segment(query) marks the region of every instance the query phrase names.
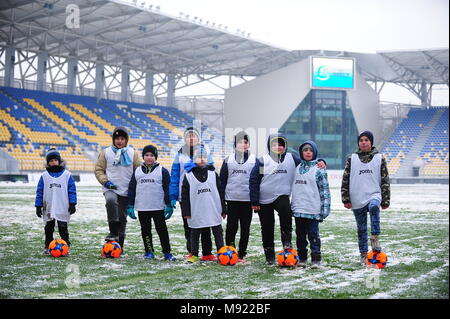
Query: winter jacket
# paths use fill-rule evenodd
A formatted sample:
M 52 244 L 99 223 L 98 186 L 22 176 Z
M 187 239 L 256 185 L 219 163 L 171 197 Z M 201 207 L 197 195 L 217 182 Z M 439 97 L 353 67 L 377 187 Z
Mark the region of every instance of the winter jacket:
M 227 161 L 228 157 L 226 157 L 223 162 L 219 173 L 221 184 L 224 192 L 225 190 L 227 185 L 228 179 L 228 166 Z M 249 151 L 242 153 L 235 152 L 235 159 L 238 163 L 243 164 L 248 160 L 249 156 Z
M 386 160 L 384 156 L 382 156 L 381 165 L 381 195 L 382 197 L 381 206 L 390 206 L 390 183 Z M 346 165 L 344 170 L 341 188 L 341 198 L 343 203 L 346 204 L 351 203 L 350 198 L 350 183 L 351 161 L 351 154 L 346 161 Z M 373 146 L 370 152 L 364 152 L 359 149 L 356 153 L 362 163 L 369 163 L 373 158 L 373 157 L 380 152 Z
M 95 165 L 95 175 L 97 179 L 102 186 L 105 186 L 106 182 L 108 182 L 108 178 L 106 174 L 107 163 L 105 155 L 105 149 L 103 149 L 99 154 L 97 161 Z M 140 166 L 142 162 L 142 159 L 139 153 L 140 152 L 135 151 L 134 153 L 133 162 L 133 170 Z
M 264 172 L 264 164 L 263 157 L 261 157 L 256 159 L 255 165 L 252 170 L 250 174 L 250 179 L 249 183 L 250 191 L 250 200 L 252 206 L 259 206 L 259 200 L 260 186 L 261 180 L 264 175 L 262 172 Z M 287 143 L 287 139 L 281 134 L 273 134 L 268 136 L 267 146 L 269 154 L 273 160 L 279 163 L 283 162 L 287 153 L 288 146 Z M 284 139 L 286 143 L 285 148 L 285 152 L 282 154 L 274 154 L 271 150 L 270 145 L 270 141 L 275 137 L 280 137 Z M 299 165 L 301 160 L 299 157 L 294 154 L 291 154 L 295 163 L 295 167 Z M 322 161 L 326 164 L 325 160 L 319 158 L 318 161 Z
M 170 174 L 166 168 L 162 167 L 162 185 L 164 192 L 164 201 L 166 205 L 170 204 L 169 194 Z M 134 171 L 131 179 L 128 190 L 128 205 L 135 206 L 136 190 L 137 182 L 135 177 L 135 173 Z M 149 174 L 161 164 L 157 163 L 149 167 L 143 163 L 140 168 L 144 174 Z
M 202 168 L 192 162 L 185 165 L 186 174 L 192 171 L 197 180 L 203 183 L 207 180 L 208 175 L 208 171 L 213 171 L 215 170 L 214 166 L 209 164 Z M 185 217 L 191 216 L 190 193 L 190 185 L 185 174 L 182 184 L 182 199 L 181 203 L 182 207 L 182 216 Z M 222 214 L 226 214 L 227 212 L 225 200 L 225 194 L 221 185 L 219 176 L 215 172 L 216 178 L 216 185 L 219 193 L 221 204 L 222 210 Z
M 43 207 L 44 185 L 44 181 L 42 176 L 41 176 L 38 183 L 36 194 L 35 203 L 35 207 Z M 71 175 L 68 182 L 68 194 L 69 204 L 77 204 L 77 196 L 75 182 Z M 53 177 L 59 177 L 64 173 L 65 169 L 65 162 L 62 162 L 61 165 L 51 167 L 47 165 L 46 168 L 47 172 Z
M 294 214 L 295 217 L 299 217 L 304 218 L 313 219 L 321 221 L 325 219 L 330 213 L 331 199 L 330 191 L 327 177 L 327 173 L 325 169 L 318 169 L 316 172 L 316 181 L 319 191 L 320 198 L 321 204 L 320 215 L 306 214 Z M 317 145 L 312 141 L 307 141 L 299 146 L 299 150 L 300 158 L 301 158 L 299 166 L 297 166 L 300 174 L 304 174 L 308 172 L 310 168 L 318 164 L 317 155 L 318 154 Z M 302 155 L 301 148 L 306 144 L 310 144 L 313 149 L 313 156 L 312 160 L 308 161 L 304 160 Z

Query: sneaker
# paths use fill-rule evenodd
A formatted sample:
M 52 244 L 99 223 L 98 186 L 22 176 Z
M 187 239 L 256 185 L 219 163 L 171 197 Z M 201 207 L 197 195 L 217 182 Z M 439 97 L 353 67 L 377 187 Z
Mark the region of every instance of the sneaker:
M 371 247 L 374 252 L 381 252 L 382 249 L 379 242 L 379 235 L 371 235 L 370 238 Z
M 307 266 L 307 260 L 299 260 L 298 265 L 299 267 L 306 268 Z
M 312 261 L 311 265 L 311 269 L 319 269 L 321 265 L 320 261 Z
M 155 257 L 154 253 L 152 252 L 146 252 L 143 257 L 145 259 L 154 259 Z
M 50 252 L 48 247 L 46 247 L 45 249 L 44 247 L 43 255 L 50 255 Z
M 204 261 L 217 261 L 217 257 L 215 255 L 211 254 L 210 255 L 202 256 L 201 260 Z
M 176 261 L 176 258 L 170 253 L 165 253 L 164 255 L 164 259 L 170 261 Z
M 118 241 L 118 237 L 111 234 L 110 234 L 106 236 L 104 240 L 107 242 L 112 241 Z
M 192 263 L 194 263 L 198 261 L 199 259 L 200 258 L 194 255 L 191 255 L 188 259 L 187 257 L 187 262 Z
M 188 259 L 192 257 L 193 255 L 194 254 L 190 253 L 186 256 L 185 255 L 185 259 Z
M 273 260 L 267 260 L 266 263 L 266 265 L 274 265 L 275 263 L 275 261 Z
M 238 258 L 237 263 L 246 263 L 246 259 L 244 258 Z
M 360 253 L 360 265 L 362 266 L 366 266 L 367 252 L 363 253 Z

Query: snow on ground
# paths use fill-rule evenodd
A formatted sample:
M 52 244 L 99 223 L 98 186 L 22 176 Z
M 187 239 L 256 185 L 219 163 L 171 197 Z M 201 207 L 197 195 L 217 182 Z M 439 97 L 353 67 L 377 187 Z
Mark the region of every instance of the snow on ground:
M 99 186 L 94 183 L 77 184 L 78 194 L 77 212 L 72 216 L 70 230 L 73 241 L 72 255 L 65 260 L 45 257 L 41 255 L 43 236 L 43 222 L 36 217 L 34 205 L 35 184 L 1 182 L 0 190 L 0 297 L 39 298 L 108 298 L 112 293 L 119 298 L 351 298 L 448 298 L 448 255 L 449 185 L 391 185 L 391 207 L 381 213 L 382 236 L 381 243 L 388 255 L 388 267 L 379 273 L 356 265 L 359 255 L 356 238 L 356 226 L 352 212 L 345 209 L 340 201 L 340 188 L 332 187 L 332 207 L 330 217 L 320 224 L 322 243 L 323 264 L 321 269 L 300 268 L 290 269 L 265 266 L 261 243 L 260 227 L 257 213 L 253 215 L 251 237 L 248 250 L 247 263 L 231 267 L 222 267 L 211 263 L 187 264 L 183 262 L 185 244 L 179 206 L 167 222 L 174 254 L 179 258 L 179 262 L 169 263 L 162 261 L 159 241 L 154 230 L 153 239 L 158 259 L 149 263 L 142 259 L 143 251 L 139 223 L 129 219 L 127 227 L 127 242 L 124 255 L 116 260 L 105 260 L 98 255 L 104 236 L 108 232 L 104 199 Z M 79 267 L 79 288 L 69 289 L 65 283 L 68 264 Z M 276 246 L 280 249 L 278 225 L 276 231 Z M 59 269 L 58 275 L 44 269 Z M 30 248 L 31 243 L 36 250 Z M 372 278 L 375 284 L 371 286 Z

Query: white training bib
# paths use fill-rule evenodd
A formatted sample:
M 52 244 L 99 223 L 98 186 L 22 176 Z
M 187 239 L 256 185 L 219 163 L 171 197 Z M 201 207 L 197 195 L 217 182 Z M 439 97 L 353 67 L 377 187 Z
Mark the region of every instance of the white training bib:
M 70 218 L 70 214 L 68 211 L 69 207 L 68 190 L 68 183 L 71 175 L 69 171 L 65 170 L 59 177 L 52 177 L 46 170 L 42 176 L 44 184 L 43 201 L 43 219 L 44 223 L 50 220 L 55 219 L 58 221 L 69 222 Z
M 185 174 L 185 170 L 184 168 L 185 164 L 191 162 L 191 158 L 185 154 L 181 153 L 180 152 L 179 158 L 178 156 L 180 167 L 180 171 L 179 188 L 179 192 L 178 201 L 181 202 L 182 185 L 184 178 Z
M 381 203 L 381 165 L 382 155 L 377 153 L 369 163 L 362 163 L 357 154 L 352 154 L 351 159 L 350 186 L 350 200 L 352 205 L 352 209 L 358 209 L 363 207 L 369 203 L 373 199 L 378 199 Z
M 222 223 L 222 219 L 221 215 L 222 211 L 220 196 L 217 189 L 215 172 L 208 170 L 208 175 L 207 180 L 203 183 L 199 182 L 192 172 L 185 175 L 189 183 L 190 193 L 191 218 L 187 220 L 189 228 L 198 228 L 211 227 L 219 225 Z
M 164 192 L 162 182 L 162 166 L 160 165 L 151 172 L 152 173 L 146 174 L 144 173 L 141 167 L 136 168 L 135 173 L 136 182 L 136 186 L 135 209 L 138 211 L 151 211 L 164 210 L 165 206 L 164 197 Z
M 292 191 L 291 206 L 294 217 L 300 217 L 299 214 L 304 214 L 319 215 L 321 212 L 321 202 L 319 190 L 316 179 L 316 173 L 318 169 L 317 165 L 311 166 L 307 172 L 303 174 L 299 174 L 300 166 L 299 164 L 296 168 L 295 176 L 292 187 Z
M 293 180 L 295 173 L 295 163 L 291 153 L 286 153 L 283 163 L 277 163 L 271 158 L 269 154 L 264 155 L 263 159 L 264 161 L 263 173 L 264 175 L 261 180 L 260 187 L 260 197 L 259 202 L 262 204 L 269 204 L 275 201 L 280 195 L 290 195 Z
M 227 184 L 225 190 L 225 199 L 231 201 L 239 201 L 246 202 L 250 201 L 249 180 L 251 171 L 255 165 L 256 159 L 255 155 L 250 155 L 245 163 L 241 164 L 238 163 L 235 158 L 235 153 L 231 154 L 226 161 L 228 170 L 228 177 Z
M 119 165 L 117 166 L 113 166 L 115 154 L 111 147 L 105 148 L 105 156 L 107 164 L 106 169 L 106 174 L 108 181 L 112 182 L 116 187 L 117 185 L 117 190 L 112 190 L 117 194 L 121 196 L 128 196 L 128 187 L 134 170 L 133 168 L 133 164 L 126 166 Z M 127 151 L 129 156 L 132 160 L 134 157 L 134 149 L 130 146 Z M 103 187 L 103 192 L 110 190 L 104 187 Z

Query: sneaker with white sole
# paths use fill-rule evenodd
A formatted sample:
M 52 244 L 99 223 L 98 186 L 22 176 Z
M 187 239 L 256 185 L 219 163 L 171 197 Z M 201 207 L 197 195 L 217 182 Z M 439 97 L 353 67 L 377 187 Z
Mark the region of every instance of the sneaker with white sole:
M 154 259 L 155 257 L 154 253 L 152 252 L 146 252 L 143 257 L 145 259 Z

